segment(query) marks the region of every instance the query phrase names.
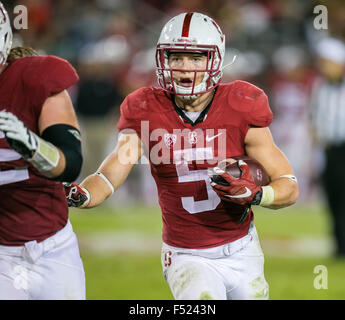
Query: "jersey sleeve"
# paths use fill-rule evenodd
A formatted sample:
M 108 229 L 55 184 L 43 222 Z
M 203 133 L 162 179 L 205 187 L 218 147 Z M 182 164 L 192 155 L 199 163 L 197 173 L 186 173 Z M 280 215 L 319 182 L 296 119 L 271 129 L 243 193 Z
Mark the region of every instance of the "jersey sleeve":
M 140 137 L 140 126 L 137 119 L 131 115 L 130 104 L 129 99 L 127 96 L 120 107 L 120 118 L 118 122 L 117 127 L 118 131 L 124 133 L 134 133 L 134 130 Z
M 273 120 L 273 114 L 269 106 L 268 99 L 267 95 L 260 89 L 259 90 L 257 96 L 256 96 L 252 106 L 251 111 L 247 114 L 247 118 L 249 126 L 262 127 L 266 127 L 270 125 Z
M 120 112 L 121 114 L 117 126 L 118 131 L 124 133 L 137 133 L 138 136 L 141 137 L 141 132 L 142 124 L 145 125 L 144 121 L 148 119 L 148 98 L 149 90 L 146 88 L 141 88 L 127 96 L 123 102 L 120 107 Z
M 29 93 L 34 110 L 39 114 L 46 99 L 55 94 L 59 93 L 75 84 L 79 79 L 76 71 L 68 61 L 54 56 L 41 56 L 37 57 L 31 57 L 31 60 L 27 67 L 23 73 L 23 81 L 25 90 Z
M 232 107 L 237 113 L 241 114 L 242 121 L 244 125 L 250 127 L 250 126 L 263 127 L 269 126 L 273 119 L 273 115 L 269 105 L 267 96 L 262 89 L 259 88 L 252 84 L 245 81 L 237 80 L 231 86 L 231 90 L 228 99 L 229 103 Z

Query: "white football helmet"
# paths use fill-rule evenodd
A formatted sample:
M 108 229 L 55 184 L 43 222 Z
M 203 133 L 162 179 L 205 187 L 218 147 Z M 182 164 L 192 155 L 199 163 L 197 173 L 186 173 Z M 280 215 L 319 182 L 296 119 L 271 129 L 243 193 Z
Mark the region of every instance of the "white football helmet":
M 7 12 L 4 7 L 2 3 L 0 1 L 0 66 L 1 66 L 5 64 L 12 45 L 12 38 L 13 38 L 10 20 Z
M 156 71 L 159 85 L 165 90 L 177 95 L 183 96 L 184 99 L 194 99 L 201 94 L 208 92 L 215 88 L 220 82 L 222 75 L 222 66 L 225 53 L 225 37 L 220 28 L 214 20 L 204 14 L 192 12 L 179 14 L 166 23 L 162 30 L 157 44 L 156 55 Z M 172 71 L 185 71 L 180 69 L 170 69 L 168 62 L 168 53 L 171 51 L 184 52 L 199 52 L 206 53 L 207 59 L 207 66 L 205 70 L 187 70 L 194 73 L 194 80 L 192 86 L 188 87 L 181 86 L 173 82 Z M 195 85 L 195 81 L 197 72 L 205 72 L 203 80 L 199 85 Z

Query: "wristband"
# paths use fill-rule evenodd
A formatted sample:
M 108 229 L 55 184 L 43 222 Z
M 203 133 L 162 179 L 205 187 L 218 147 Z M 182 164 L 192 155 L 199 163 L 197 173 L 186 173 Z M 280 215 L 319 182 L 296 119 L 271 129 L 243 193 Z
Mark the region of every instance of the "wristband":
M 100 172 L 96 172 L 95 174 L 101 178 L 103 179 L 103 180 L 108 186 L 111 190 L 111 194 L 115 193 L 113 192 L 115 191 L 113 186 L 109 180 Z
M 270 186 L 262 186 L 262 197 L 259 205 L 262 206 L 268 206 L 272 204 L 274 200 L 274 189 Z
M 40 172 L 46 172 L 50 171 L 56 167 L 60 159 L 60 155 L 58 149 L 52 144 L 42 139 L 35 134 L 31 133 L 34 137 L 37 143 L 37 147 L 32 157 L 26 160 L 37 168 Z
M 287 175 L 283 175 L 278 178 L 286 178 L 296 183 L 298 183 L 296 176 L 289 174 L 285 174 Z

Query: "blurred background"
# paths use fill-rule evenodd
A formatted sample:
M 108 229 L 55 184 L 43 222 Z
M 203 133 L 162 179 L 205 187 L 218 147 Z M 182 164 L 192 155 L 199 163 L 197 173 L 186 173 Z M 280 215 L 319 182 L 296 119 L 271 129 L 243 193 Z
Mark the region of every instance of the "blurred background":
M 298 179 L 301 197 L 296 205 L 276 212 L 260 208 L 256 210 L 256 224 L 266 258 L 266 278 L 271 286 L 271 299 L 345 299 L 345 263 L 336 241 L 337 232 L 344 234 L 345 229 L 335 230 L 335 221 L 329 209 L 322 178 L 328 141 L 319 137 L 313 122 L 318 81 L 337 74 L 330 82 L 338 85 L 344 83 L 345 49 L 345 2 L 341 0 L 322 1 L 244 0 L 172 0 L 168 1 L 150 0 L 22 0 L 3 2 L 13 20 L 17 14 L 13 10 L 18 5 L 24 5 L 28 10 L 28 29 L 14 30 L 14 46 L 30 46 L 42 54 L 53 54 L 68 60 L 79 72 L 80 82 L 69 90 L 80 122 L 84 143 L 84 165 L 80 180 L 97 169 L 103 159 L 115 146 L 117 137 L 116 124 L 119 117 L 119 106 L 127 94 L 142 86 L 156 85 L 154 57 L 156 43 L 163 25 L 173 16 L 186 11 L 196 11 L 211 16 L 220 26 L 226 37 L 226 65 L 237 54 L 237 61 L 224 71 L 223 83 L 239 79 L 249 81 L 266 91 L 274 114 L 274 122 L 270 127 L 276 143 L 289 159 Z M 71 209 L 71 219 L 79 239 L 87 280 L 87 298 L 92 299 L 173 299 L 163 278 L 160 265 L 161 221 L 155 186 L 147 165 L 137 165 L 126 182 L 102 207 L 84 211 Z M 328 289 L 316 289 L 314 267 L 324 265 L 328 271 Z M 320 19 L 320 11 L 314 12 L 316 5 L 324 5 L 327 9 L 327 19 Z M 339 104 L 345 100 L 345 89 L 340 92 Z M 330 38 L 334 41 L 320 47 L 322 41 Z

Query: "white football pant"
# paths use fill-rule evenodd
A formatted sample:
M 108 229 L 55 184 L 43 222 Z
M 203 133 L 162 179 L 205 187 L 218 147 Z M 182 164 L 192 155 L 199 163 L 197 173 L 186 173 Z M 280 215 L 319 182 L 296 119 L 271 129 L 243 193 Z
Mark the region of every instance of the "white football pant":
M 0 300 L 55 300 L 72 299 L 85 300 L 85 278 L 83 265 L 80 257 L 77 238 L 69 221 L 65 227 L 54 235 L 41 242 L 32 241 L 28 242 L 23 246 L 6 246 L 0 245 Z
M 202 249 L 186 249 L 173 247 L 163 243 L 162 252 L 162 264 L 164 276 L 168 284 L 175 299 L 180 300 L 206 300 L 210 299 L 221 300 L 237 300 L 268 299 L 269 295 L 269 288 L 264 276 L 264 257 L 253 221 L 248 234 L 240 239 L 217 247 Z

